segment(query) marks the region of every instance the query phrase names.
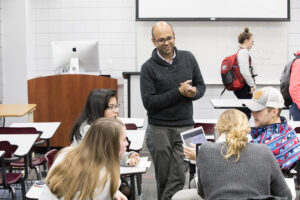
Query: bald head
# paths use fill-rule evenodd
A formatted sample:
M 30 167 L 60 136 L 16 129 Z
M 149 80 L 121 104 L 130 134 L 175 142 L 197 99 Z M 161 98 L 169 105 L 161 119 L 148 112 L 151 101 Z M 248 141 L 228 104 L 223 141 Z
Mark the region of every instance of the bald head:
M 161 32 L 169 31 L 171 30 L 173 34 L 173 36 L 174 34 L 175 36 L 174 31 L 172 27 L 172 25 L 167 22 L 163 21 L 158 21 L 160 22 L 157 22 L 153 25 L 152 30 L 152 37 L 155 38 L 156 34 L 158 31 Z

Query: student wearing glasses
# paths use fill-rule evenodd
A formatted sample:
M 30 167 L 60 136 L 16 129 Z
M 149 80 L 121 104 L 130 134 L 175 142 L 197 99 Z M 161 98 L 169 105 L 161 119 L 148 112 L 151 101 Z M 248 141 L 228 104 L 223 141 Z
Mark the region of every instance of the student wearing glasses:
M 148 126 L 146 132 L 146 144 L 153 160 L 157 185 L 157 200 L 168 200 L 179 190 L 183 188 L 185 181 L 185 173 L 189 165 L 182 159 L 184 158 L 180 133 L 193 127 L 194 123 L 193 118 L 193 101 L 201 98 L 204 94 L 206 88 L 196 60 L 192 53 L 188 51 L 178 50 L 175 46 L 175 35 L 172 27 L 169 23 L 160 21 L 156 23 L 152 28 L 152 42 L 155 47 L 150 58 L 144 63 L 141 69 L 140 84 L 142 100 L 148 116 Z
M 82 140 L 85 136 L 92 123 L 97 119 L 103 117 L 113 118 L 117 118 L 119 113 L 119 109 L 116 97 L 116 91 L 109 89 L 94 89 L 89 95 L 87 99 L 86 104 L 83 110 L 72 129 L 70 136 L 70 139 L 72 143 L 71 146 L 77 146 Z M 121 159 L 121 165 L 126 166 L 135 166 L 139 161 L 139 154 L 135 152 L 125 152 Z
M 94 121 L 79 145 L 67 147 L 60 151 L 46 178 L 46 187 L 44 187 L 39 199 L 42 200 L 51 200 L 64 199 L 68 200 L 75 199 L 86 199 L 109 200 L 128 200 L 118 189 L 120 185 L 120 158 L 125 151 L 128 144 L 126 137 L 126 130 L 124 125 L 120 120 L 112 118 L 101 118 Z

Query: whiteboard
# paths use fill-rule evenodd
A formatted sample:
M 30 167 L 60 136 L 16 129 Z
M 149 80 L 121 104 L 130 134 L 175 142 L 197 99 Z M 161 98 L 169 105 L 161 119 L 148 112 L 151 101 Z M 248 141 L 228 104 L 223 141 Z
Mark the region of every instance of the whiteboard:
M 136 20 L 143 20 L 164 19 L 171 20 L 284 20 L 289 20 L 289 0 L 215 0 L 136 0 Z
M 287 24 L 283 22 L 198 22 L 175 22 L 171 23 L 174 29 L 176 39 L 175 44 L 178 49 L 191 51 L 195 57 L 199 65 L 203 77 L 206 84 L 222 84 L 220 72 L 221 63 L 224 58 L 235 53 L 239 47 L 237 40 L 239 33 L 243 31 L 244 27 L 249 27 L 250 31 L 253 35 L 254 39 L 254 45 L 250 52 L 253 65 L 257 68 L 258 76 L 256 79 L 256 84 L 279 84 L 280 77 L 287 60 L 288 55 L 287 50 L 288 45 L 287 36 Z M 150 57 L 154 47 L 151 41 L 151 29 L 154 22 L 137 22 L 136 28 L 137 48 L 136 54 L 137 58 L 137 67 L 136 71 L 140 71 L 141 65 Z

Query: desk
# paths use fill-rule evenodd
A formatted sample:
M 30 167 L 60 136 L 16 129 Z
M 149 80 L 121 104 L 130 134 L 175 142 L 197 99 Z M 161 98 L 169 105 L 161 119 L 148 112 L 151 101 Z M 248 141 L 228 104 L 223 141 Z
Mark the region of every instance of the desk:
M 38 131 L 42 131 L 42 133 L 40 136 L 40 138 L 47 141 L 47 147 L 49 151 L 50 149 L 50 145 L 49 141 L 52 137 L 58 128 L 60 126 L 61 122 L 30 122 L 28 123 L 13 123 L 9 126 L 12 127 L 33 127 L 37 129 Z
M 145 130 L 127 130 L 126 133 L 129 140 L 131 141 L 130 146 L 130 150 L 138 151 L 142 149 L 144 141 L 145 134 Z
M 284 178 L 288 186 L 289 187 L 292 194 L 292 200 L 296 200 L 296 194 L 295 183 L 293 178 Z
M 144 124 L 144 118 L 118 118 L 125 124 L 130 123 L 135 124 L 138 128 L 142 128 Z
M 36 104 L 0 104 L 0 117 L 4 117 L 4 120 L 3 127 L 5 123 L 5 117 L 21 117 L 27 114 L 29 114 L 29 121 L 33 121 L 33 114 L 32 114 L 36 107 Z
M 39 135 L 37 134 L 0 134 L 0 141 L 9 141 L 11 144 L 18 145 L 18 147 L 14 154 L 15 156 L 24 157 L 25 170 L 25 174 L 24 179 L 26 179 L 28 175 L 28 167 L 28 154 Z
M 11 144 L 18 145 L 18 147 L 14 154 L 14 155 L 22 157 L 26 155 L 31 149 L 34 143 L 38 137 L 40 135 L 36 134 L 0 134 L 0 141 L 9 141 Z
M 215 109 L 223 109 L 238 108 L 247 107 L 243 104 L 246 102 L 248 102 L 252 100 L 250 99 L 211 99 L 210 101 L 212 105 Z
M 203 123 L 216 124 L 218 120 L 219 119 L 194 119 L 194 122 L 197 123 Z
M 289 125 L 293 128 L 295 129 L 296 127 L 300 127 L 300 121 L 289 121 L 287 122 L 288 124 Z
M 140 161 L 138 165 L 134 167 L 120 167 L 120 174 L 123 175 L 129 175 L 130 177 L 130 181 L 131 185 L 130 189 L 131 193 L 131 198 L 128 200 L 135 200 L 135 183 L 134 176 L 136 176 L 137 184 L 138 194 L 141 195 L 141 186 L 142 174 L 146 173 L 147 169 L 147 167 L 150 167 L 150 164 L 148 165 L 148 157 L 141 157 Z

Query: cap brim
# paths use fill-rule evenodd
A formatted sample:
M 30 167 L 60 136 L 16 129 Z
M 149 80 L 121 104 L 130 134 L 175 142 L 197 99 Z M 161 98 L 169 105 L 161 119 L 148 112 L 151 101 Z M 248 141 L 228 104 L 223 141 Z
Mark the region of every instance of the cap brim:
M 245 102 L 244 101 L 244 105 L 248 107 L 251 111 L 259 111 L 265 109 L 263 108 L 267 108 L 266 107 L 253 101 L 253 100 Z

